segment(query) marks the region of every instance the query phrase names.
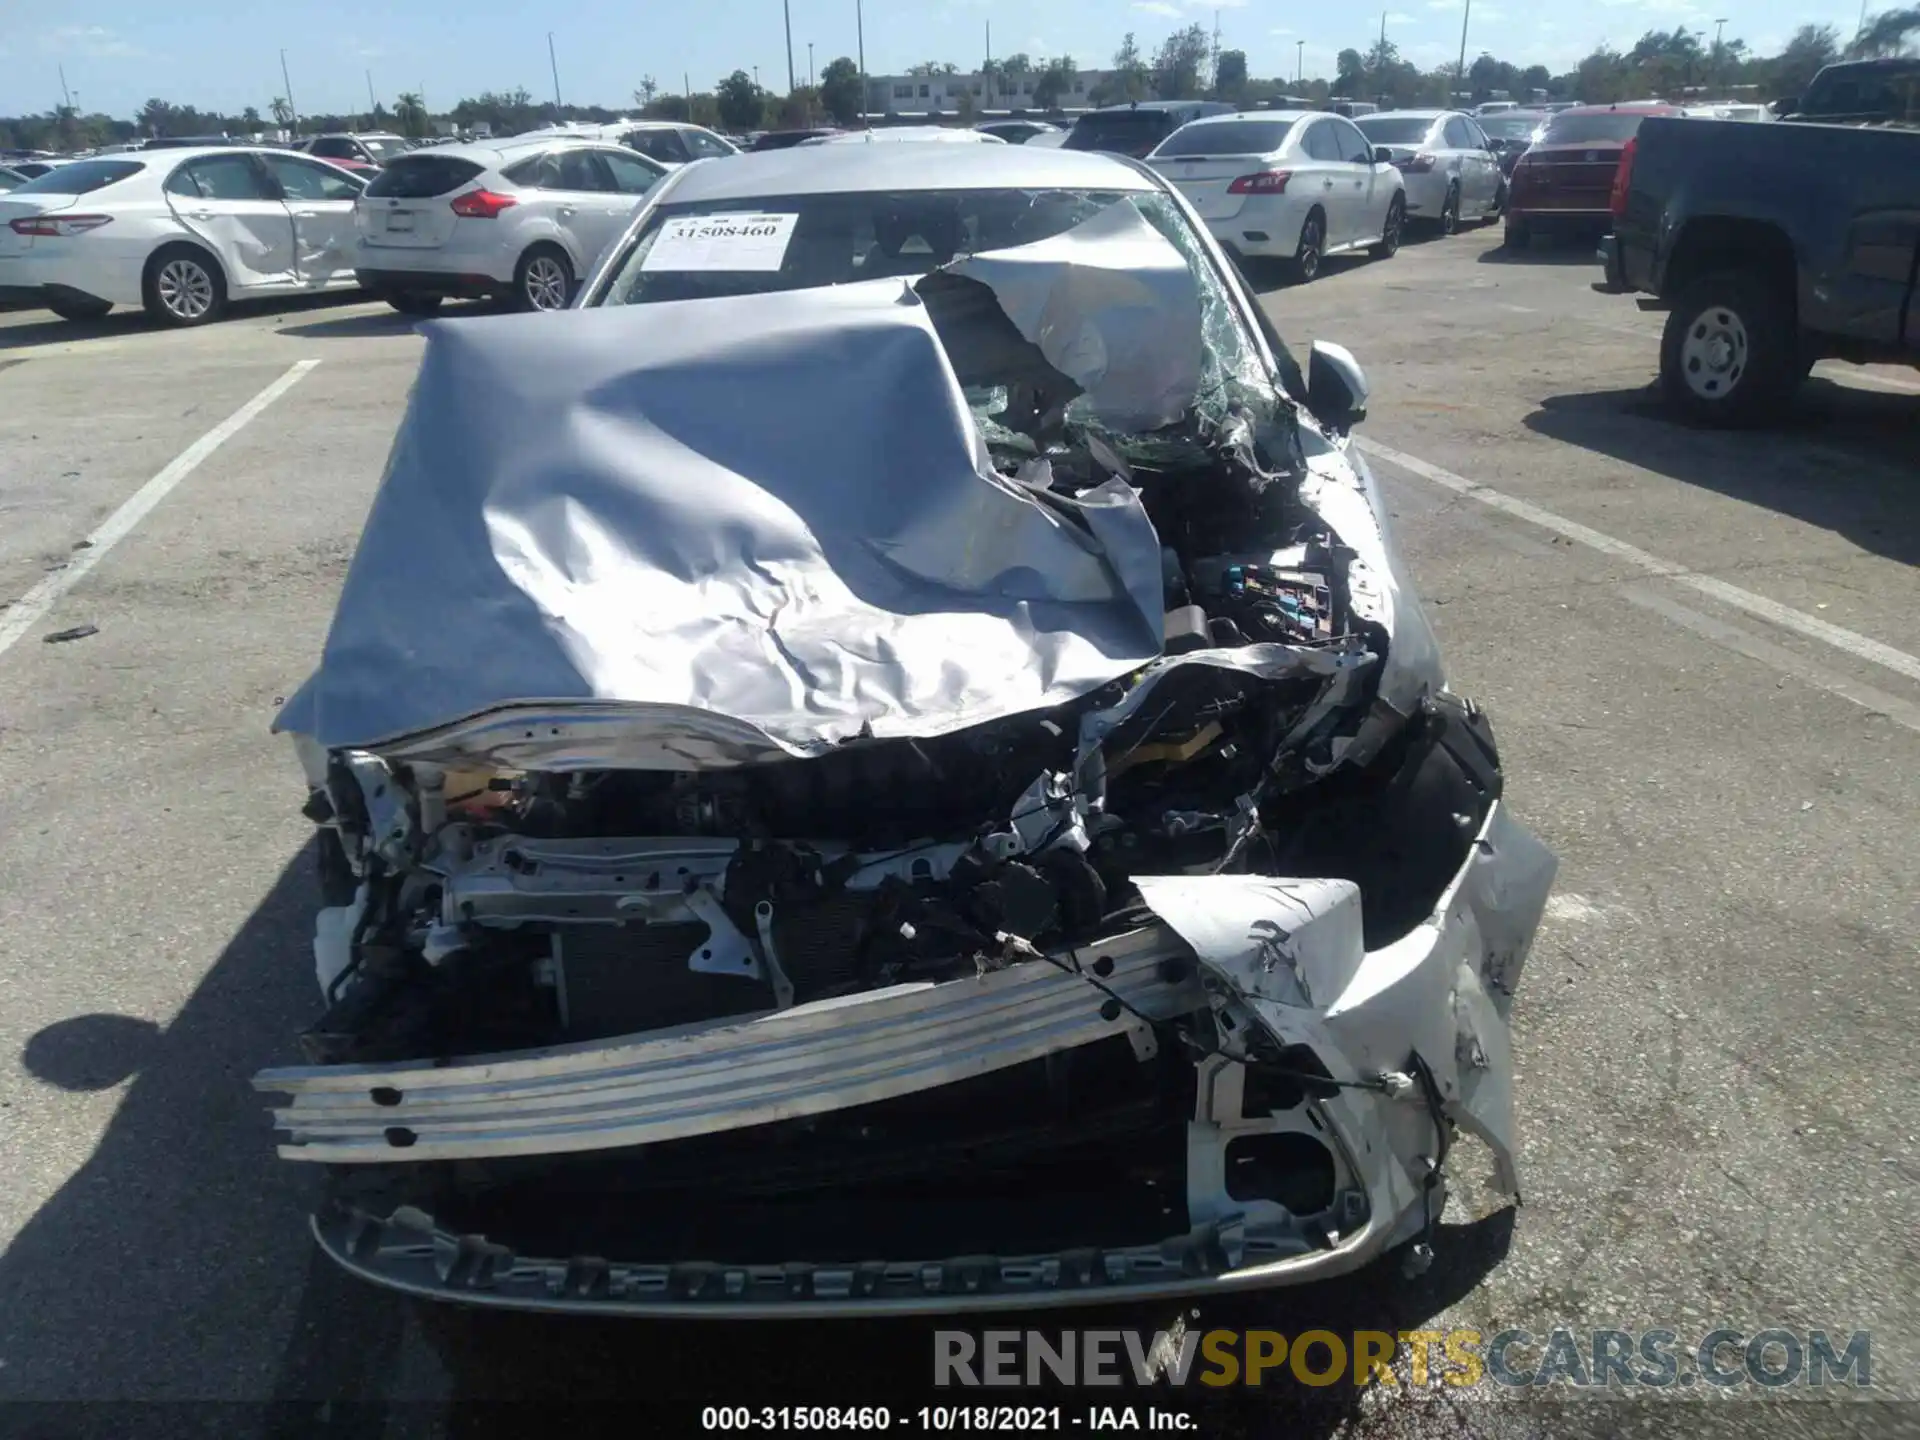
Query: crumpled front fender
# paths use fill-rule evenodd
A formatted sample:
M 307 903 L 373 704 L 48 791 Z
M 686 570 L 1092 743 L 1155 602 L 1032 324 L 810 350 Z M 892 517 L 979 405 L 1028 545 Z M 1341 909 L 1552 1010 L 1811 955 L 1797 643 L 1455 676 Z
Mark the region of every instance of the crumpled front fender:
M 1445 1151 L 1432 1111 L 1482 1139 L 1493 1152 L 1500 1188 L 1517 1197 L 1509 1007 L 1558 865 L 1552 853 L 1496 801 L 1468 850 L 1468 857 L 1425 922 L 1373 952 L 1364 949 L 1359 888 L 1347 880 L 1239 875 L 1136 877 L 1145 903 L 1194 948 L 1229 1046 L 1242 1044 L 1234 1029 L 1252 1020 L 1280 1046 L 1308 1045 L 1344 1088 L 1324 1105 L 1363 1176 L 1376 1213 L 1399 1217 L 1398 1239 L 1418 1229 L 1430 1176 Z

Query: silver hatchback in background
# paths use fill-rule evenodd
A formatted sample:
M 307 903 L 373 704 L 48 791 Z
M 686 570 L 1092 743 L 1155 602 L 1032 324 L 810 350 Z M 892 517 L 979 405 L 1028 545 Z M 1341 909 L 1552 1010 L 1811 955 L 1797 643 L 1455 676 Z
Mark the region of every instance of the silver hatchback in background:
M 598 139 L 539 136 L 497 142 L 433 147 L 397 156 L 373 179 L 356 210 L 355 275 L 362 287 L 406 314 L 430 314 L 448 297 L 496 297 L 528 310 L 563 309 L 601 250 L 619 234 L 633 209 L 669 168 L 650 158 Z

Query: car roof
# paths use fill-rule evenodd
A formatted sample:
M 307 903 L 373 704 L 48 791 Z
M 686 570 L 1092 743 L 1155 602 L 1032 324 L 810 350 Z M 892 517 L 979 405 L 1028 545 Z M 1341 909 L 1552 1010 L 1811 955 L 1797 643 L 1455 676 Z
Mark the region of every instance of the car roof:
M 346 138 L 360 140 L 374 139 L 403 141 L 405 137 L 393 132 L 349 132 L 331 131 L 318 134 L 307 138 L 311 139 L 332 138 Z
M 1681 114 L 1683 108 L 1666 102 L 1654 101 L 1640 101 L 1603 105 L 1591 105 L 1577 106 L 1556 112 L 1554 118 L 1571 115 L 1580 116 L 1613 113 L 1630 113 L 1660 115 Z
M 533 132 L 526 135 L 432 147 L 428 150 L 409 152 L 408 156 L 396 157 L 396 161 L 422 153 L 437 158 L 451 156 L 491 168 L 517 157 L 561 144 L 597 145 L 615 148 L 610 141 L 600 135 L 582 132 Z
M 812 137 L 801 143 L 809 145 L 857 144 L 879 142 L 914 142 L 984 144 L 1004 143 L 1000 138 L 983 132 L 977 127 L 972 129 L 926 125 L 910 125 L 851 131 Z
M 832 145 L 747 153 L 718 162 L 698 161 L 680 171 L 663 203 L 699 202 L 772 196 L 871 191 L 1010 188 L 1150 191 L 1159 187 L 1152 177 L 1111 156 L 1100 153 L 1020 146 L 902 144 L 898 145 Z
M 1298 110 L 1250 110 L 1197 117 L 1187 124 L 1194 126 L 1209 126 L 1227 122 L 1254 120 L 1291 123 L 1322 112 Z
M 1225 103 L 1194 99 L 1190 100 L 1144 100 L 1136 102 L 1125 102 L 1096 108 L 1085 113 L 1091 115 L 1107 114 L 1135 110 L 1146 112 L 1171 111 L 1206 106 L 1218 106 Z
M 1444 116 L 1465 115 L 1465 112 L 1441 109 L 1408 108 L 1374 112 L 1357 118 L 1371 120 L 1397 118 L 1435 120 Z

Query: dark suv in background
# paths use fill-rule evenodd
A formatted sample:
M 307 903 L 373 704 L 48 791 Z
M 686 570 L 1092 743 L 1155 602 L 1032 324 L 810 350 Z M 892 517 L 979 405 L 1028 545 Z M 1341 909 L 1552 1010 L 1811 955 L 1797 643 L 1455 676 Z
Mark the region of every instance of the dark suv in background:
M 1224 102 L 1186 101 L 1143 101 L 1091 110 L 1079 117 L 1061 148 L 1113 153 L 1142 158 L 1174 131 L 1195 118 L 1232 112 L 1237 108 Z

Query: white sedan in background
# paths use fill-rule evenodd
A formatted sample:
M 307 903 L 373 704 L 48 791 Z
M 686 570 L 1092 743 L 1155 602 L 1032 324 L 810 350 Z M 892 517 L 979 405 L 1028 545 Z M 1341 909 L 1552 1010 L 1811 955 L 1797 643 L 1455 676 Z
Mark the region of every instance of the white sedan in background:
M 266 148 L 225 146 L 140 152 L 66 163 L 0 196 L 0 298 L 45 306 L 64 319 L 103 317 L 114 305 L 141 305 L 162 324 L 187 327 L 218 319 L 232 300 L 353 286 L 353 210 L 363 182 L 331 164 L 291 152 Z
M 885 127 L 814 136 L 801 141 L 796 148 L 871 143 L 935 143 L 1002 145 L 1009 143 L 999 136 L 975 129 L 942 127 L 937 125 L 910 125 Z
M 1505 199 L 1505 178 L 1495 147 L 1473 118 L 1463 113 L 1439 110 L 1401 110 L 1367 116 L 1355 122 L 1373 145 L 1385 149 L 1406 179 L 1406 209 L 1409 220 L 1436 225 L 1442 234 L 1454 234 L 1464 220 L 1488 220 L 1499 214 Z
M 740 153 L 739 148 L 725 138 L 704 127 L 685 122 L 645 120 L 624 120 L 604 123 L 572 122 L 521 134 L 518 139 L 548 138 L 555 139 L 594 140 L 621 145 L 672 168 L 700 159 L 725 158 Z
M 1404 179 L 1350 119 L 1322 112 L 1264 111 L 1211 116 L 1191 121 L 1165 138 L 1145 160 L 1183 194 L 1220 243 L 1243 260 L 1285 260 L 1298 280 L 1313 280 L 1325 256 L 1366 250 L 1383 259 L 1397 252 L 1407 211 Z
M 405 314 L 431 314 L 446 297 L 498 297 L 526 310 L 563 310 L 602 248 L 619 235 L 636 205 L 670 168 L 613 142 L 549 134 L 483 143 L 435 147 L 398 156 L 370 183 L 357 210 L 358 244 L 355 274 L 363 287 Z

